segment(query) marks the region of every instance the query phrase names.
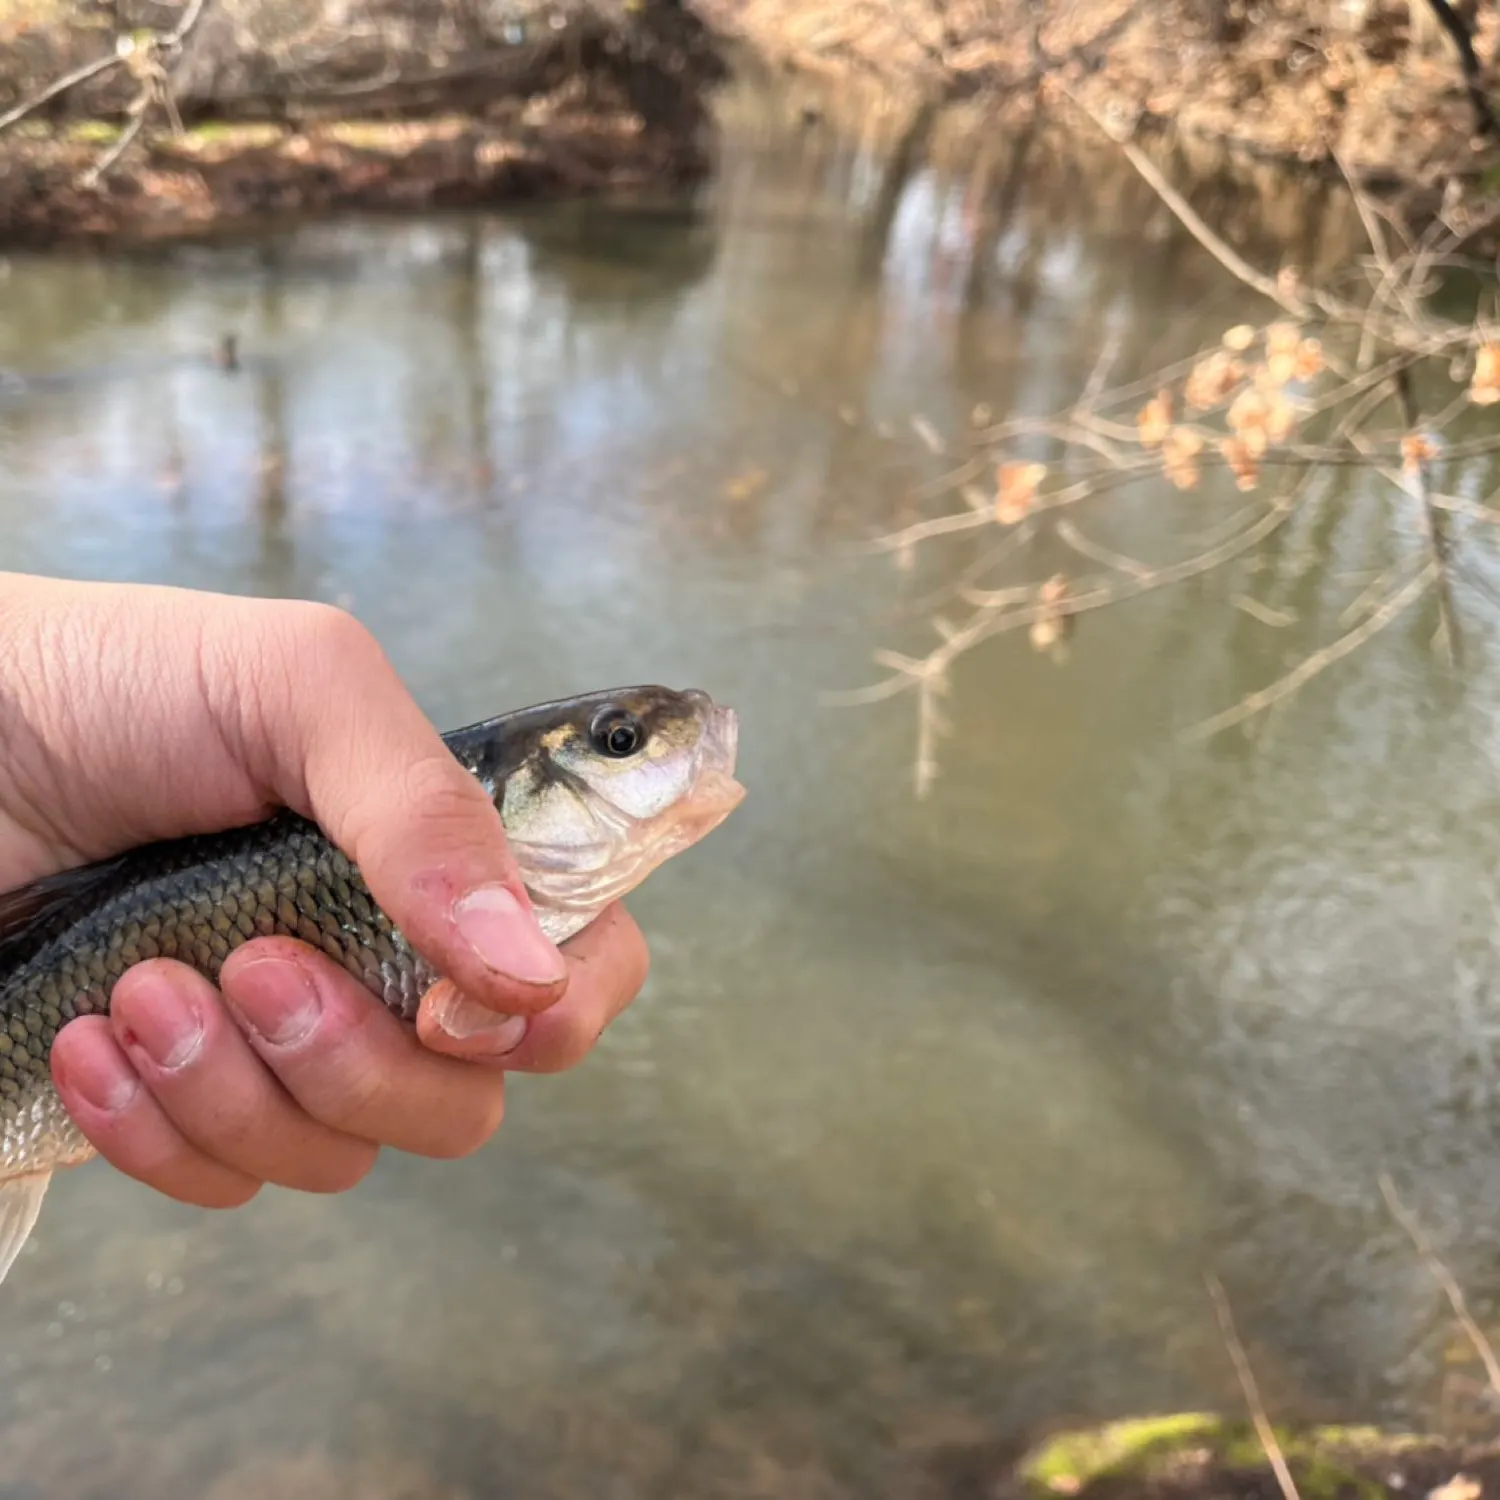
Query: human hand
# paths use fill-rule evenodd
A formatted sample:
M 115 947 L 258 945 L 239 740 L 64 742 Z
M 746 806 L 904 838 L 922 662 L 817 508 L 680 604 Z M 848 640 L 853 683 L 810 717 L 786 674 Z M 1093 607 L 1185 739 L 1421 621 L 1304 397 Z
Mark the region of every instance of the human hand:
M 422 714 L 372 636 L 350 616 L 324 605 L 239 598 L 151 587 L 79 584 L 0 573 L 0 891 L 157 839 L 242 825 L 285 805 L 315 819 L 359 866 L 375 898 L 446 978 L 423 999 L 415 1035 L 338 965 L 292 938 L 255 938 L 228 957 L 217 988 L 187 966 L 165 958 L 138 963 L 116 984 L 109 1016 L 81 1016 L 59 1032 L 52 1051 L 53 1078 L 71 1116 L 98 1151 L 122 1171 L 179 1200 L 223 1208 L 248 1201 L 264 1182 L 325 1193 L 357 1184 L 386 1145 L 432 1157 L 466 1156 L 491 1137 L 503 1116 L 504 1070 L 554 1072 L 576 1065 L 644 983 L 649 955 L 639 929 L 617 904 L 559 952 L 535 923 L 496 808 Z

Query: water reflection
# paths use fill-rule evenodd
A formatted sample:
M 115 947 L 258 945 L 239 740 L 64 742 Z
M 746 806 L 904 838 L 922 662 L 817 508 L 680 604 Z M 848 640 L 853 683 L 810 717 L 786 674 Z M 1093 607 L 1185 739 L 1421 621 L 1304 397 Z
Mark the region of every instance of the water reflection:
M 961 671 L 943 777 L 930 803 L 909 800 L 907 707 L 827 712 L 819 692 L 860 680 L 929 580 L 872 568 L 847 545 L 914 513 L 913 488 L 952 460 L 919 440 L 914 418 L 960 446 L 975 409 L 1042 411 L 1072 399 L 1111 329 L 1126 368 L 1173 356 L 1238 318 L 1245 303 L 1196 245 L 1164 229 L 1138 181 L 1080 166 L 1045 127 L 966 155 L 937 121 L 890 121 L 885 143 L 772 126 L 743 101 L 721 183 L 697 204 L 320 225 L 143 260 L 17 261 L 4 291 L 0 363 L 35 380 L 0 395 L 0 557 L 12 567 L 344 600 L 372 625 L 440 722 L 611 680 L 700 681 L 742 709 L 749 803 L 712 843 L 658 876 L 634 904 L 657 942 L 650 990 L 584 1070 L 519 1084 L 503 1138 L 477 1160 L 445 1167 L 396 1159 L 335 1204 L 271 1193 L 243 1213 L 211 1218 L 154 1199 L 95 1166 L 56 1186 L 36 1246 L 10 1277 L 0 1415 L 0 1495 L 970 1495 L 1037 1424 L 1172 1404 L 1239 1401 L 1199 1279 L 1223 1275 L 1268 1401 L 1278 1413 L 1402 1415 L 1437 1399 L 1443 1340 L 1426 1276 L 1382 1210 L 1374 1176 L 1392 1169 L 1481 1304 L 1493 1290 L 1494 875 L 1485 561 L 1461 600 L 1477 644 L 1467 694 L 1430 672 L 1430 619 L 1391 631 L 1258 738 L 1188 747 L 1173 732 L 1273 676 L 1407 543 L 1357 481 L 1339 475 L 1245 578 L 1201 580 L 1083 628 L 1066 670 L 1002 640 Z M 1145 554 L 1220 520 L 1200 497 L 1145 495 L 1119 507 L 1121 533 Z M 1350 228 L 1330 200 L 1303 215 L 1302 261 L 1336 254 Z M 1278 632 L 1223 603 L 1247 578 L 1298 623 Z M 238 333 L 244 368 L 226 373 L 211 356 L 226 329 Z

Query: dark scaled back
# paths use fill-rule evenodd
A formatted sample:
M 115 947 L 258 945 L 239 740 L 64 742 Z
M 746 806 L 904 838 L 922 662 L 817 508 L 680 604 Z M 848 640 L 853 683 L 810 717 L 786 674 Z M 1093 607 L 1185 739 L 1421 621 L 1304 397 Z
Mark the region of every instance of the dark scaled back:
M 395 1013 L 411 1020 L 421 995 L 436 977 L 380 909 L 351 862 L 308 820 L 286 813 L 244 829 L 150 846 L 92 872 L 71 900 L 58 903 L 7 938 L 0 955 L 0 1101 L 20 1102 L 45 1079 L 57 1030 L 79 1015 L 106 1013 L 114 986 L 127 969 L 146 958 L 165 957 L 186 963 L 214 982 L 232 950 L 253 937 L 280 935 L 300 938 L 340 964 Z
M 314 823 L 288 810 L 250 826 L 152 844 L 82 868 L 55 875 L 0 897 L 0 1051 L 7 1031 L 35 1053 L 39 1037 L 48 1049 L 56 1028 L 74 1015 L 106 1009 L 114 983 L 130 964 L 155 956 L 178 957 L 215 981 L 227 953 L 251 936 L 277 934 L 303 938 L 341 963 L 390 1007 L 409 1019 L 434 974 L 380 909 L 356 869 Z M 447 732 L 442 738 L 459 762 L 494 791 L 530 756 L 545 765 L 541 739 L 564 723 L 586 728 L 602 710 L 623 706 L 647 721 L 684 697 L 667 689 L 648 685 L 556 700 Z

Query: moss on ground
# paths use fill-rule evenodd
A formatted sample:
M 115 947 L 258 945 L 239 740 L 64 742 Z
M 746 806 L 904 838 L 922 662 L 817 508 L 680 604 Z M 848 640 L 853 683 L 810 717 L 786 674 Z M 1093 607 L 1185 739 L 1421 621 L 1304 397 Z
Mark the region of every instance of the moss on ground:
M 1199 1412 L 1147 1416 L 1054 1434 L 1031 1450 L 1015 1468 L 1010 1492 L 1027 1500 L 1051 1500 L 1055 1496 L 1130 1497 L 1204 1496 L 1230 1492 L 1245 1496 L 1278 1493 L 1275 1477 L 1253 1424 Z M 1287 1426 L 1275 1428 L 1276 1438 L 1303 1500 L 1379 1500 L 1451 1478 L 1471 1455 L 1454 1451 L 1433 1439 L 1366 1426 Z

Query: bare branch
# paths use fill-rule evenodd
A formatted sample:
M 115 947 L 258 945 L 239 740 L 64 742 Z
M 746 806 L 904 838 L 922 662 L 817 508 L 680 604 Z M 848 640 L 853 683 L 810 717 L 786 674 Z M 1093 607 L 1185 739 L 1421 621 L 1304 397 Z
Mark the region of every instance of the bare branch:
M 188 0 L 182 16 L 172 31 L 159 37 L 159 44 L 174 49 L 181 45 L 197 24 L 205 9 L 206 0 Z
M 129 53 L 118 50 L 112 54 L 83 65 L 59 78 L 38 93 L 0 116 L 0 132 L 5 131 L 50 101 L 74 87 L 124 63 Z
M 1395 568 L 1383 570 L 1377 574 L 1355 600 L 1340 613 L 1339 624 L 1346 628 L 1351 625 L 1375 605 L 1375 601 L 1385 592 Z
M 1234 594 L 1230 600 L 1231 604 L 1262 623 L 1275 628 L 1284 628 L 1294 623 L 1298 617 L 1293 613 L 1275 610 L 1249 596 L 1242 594 Z
M 1130 141 L 1119 138 L 1099 115 L 1066 85 L 1058 83 L 1057 87 L 1099 130 L 1112 139 L 1129 162 L 1198 242 L 1238 279 L 1294 316 L 1304 316 L 1309 309 L 1301 299 L 1287 295 L 1274 279 L 1255 269 L 1215 233 L 1166 179 L 1145 154 Z
M 114 52 L 65 74 L 37 94 L 0 117 L 0 133 L 9 128 L 51 100 L 73 88 L 116 67 L 125 65 L 140 78 L 140 88 L 127 110 L 127 122 L 118 138 L 80 180 L 84 186 L 93 187 L 110 169 L 139 134 L 153 100 L 160 100 L 176 133 L 182 134 L 182 124 L 170 89 L 165 62 L 176 54 L 205 11 L 206 0 L 189 0 L 175 27 L 169 32 L 152 34 L 143 40 L 124 32 L 116 38 Z
M 1329 148 L 1347 180 L 1371 248 L 1349 295 L 1307 285 L 1289 268 L 1275 275 L 1258 270 L 1204 221 L 1142 149 L 1116 131 L 1060 79 L 1051 81 L 1117 147 L 1166 208 L 1229 273 L 1280 311 L 1261 325 L 1239 324 L 1196 354 L 1111 386 L 1121 339 L 1112 331 L 1075 402 L 1051 416 L 1013 416 L 966 436 L 979 450 L 909 493 L 916 519 L 866 544 L 908 566 L 919 548 L 997 529 L 1000 545 L 971 547 L 934 596 L 912 610 L 960 601 L 969 614 L 934 623 L 940 642 L 924 656 L 881 657 L 887 676 L 827 701 L 867 704 L 913 691 L 918 699 L 918 790 L 931 786 L 941 722 L 936 706 L 959 656 L 995 636 L 1026 628 L 1032 647 L 1057 659 L 1077 618 L 1250 558 L 1301 508 L 1320 474 L 1361 468 L 1398 488 L 1422 523 L 1428 556 L 1381 573 L 1341 615 L 1336 636 L 1275 680 L 1188 732 L 1201 740 L 1279 708 L 1316 676 L 1346 658 L 1435 590 L 1441 642 L 1456 666 L 1460 639 L 1453 590 L 1464 520 L 1500 526 L 1500 493 L 1483 503 L 1436 490 L 1435 475 L 1500 452 L 1500 432 L 1488 423 L 1458 442 L 1447 438 L 1449 426 L 1500 400 L 1500 332 L 1483 319 L 1456 322 L 1432 295 L 1442 268 L 1455 262 L 1464 237 L 1447 224 L 1415 234 L 1363 192 L 1336 147 Z M 1208 497 L 1217 502 L 1229 476 L 1247 497 L 1231 514 L 1187 523 L 1179 540 L 1188 554 L 1158 565 L 1103 544 L 1081 511 L 1143 483 L 1201 493 L 1205 479 L 1220 478 Z M 1298 619 L 1241 589 L 1226 589 L 1225 603 L 1274 629 Z M 1045 544 L 1053 536 L 1089 570 L 1065 577 Z M 954 449 L 920 416 L 912 425 L 931 452 Z M 1016 554 L 1035 539 L 1034 565 L 1051 576 L 1026 578 Z M 1448 389 L 1419 409 L 1415 392 L 1447 379 Z M 952 514 L 924 514 L 930 500 L 952 504 Z
M 1088 539 L 1069 521 L 1065 519 L 1057 523 L 1054 530 L 1057 537 L 1080 554 L 1104 566 L 1127 574 L 1139 580 L 1150 579 L 1153 571 L 1146 565 L 1133 558 L 1112 551 Z
M 1419 600 L 1438 579 L 1438 565 L 1430 560 L 1417 575 L 1359 626 L 1308 657 L 1294 669 L 1265 689 L 1249 694 L 1233 707 L 1202 722 L 1189 732 L 1188 739 L 1206 740 L 1260 713 L 1294 694 L 1311 679 L 1367 642 Z
M 1379 1181 L 1381 1191 L 1392 1214 L 1407 1234 L 1448 1300 L 1456 1319 L 1471 1343 L 1485 1368 L 1491 1392 L 1500 1398 L 1500 1364 L 1493 1347 L 1470 1313 L 1461 1287 L 1432 1247 L 1419 1222 L 1398 1196 L 1394 1183 L 1389 1174 L 1381 1174 Z
M 1118 328 L 1110 331 L 1102 347 L 1093 369 L 1074 409 L 1080 413 L 1091 413 L 1103 392 L 1105 383 L 1119 353 L 1123 340 L 1123 335 Z
M 1409 492 L 1421 507 L 1425 531 L 1433 563 L 1437 571 L 1436 578 L 1440 636 L 1451 665 L 1456 663 L 1459 647 L 1448 566 L 1448 542 L 1445 517 L 1431 503 L 1427 474 L 1430 459 L 1429 444 L 1419 431 L 1420 415 L 1413 388 L 1409 366 L 1403 366 L 1396 376 L 1396 387 L 1407 429 L 1403 470 Z
M 1300 1500 L 1300 1495 L 1260 1396 L 1254 1374 L 1236 1330 L 1227 1297 L 1219 1280 L 1211 1275 L 1205 1278 L 1224 1342 L 1233 1364 L 1259 1440 L 1275 1475 L 1284 1500 Z
M 140 101 L 142 107 L 135 109 L 129 122 L 109 148 L 80 178 L 80 185 L 92 189 L 120 159 L 142 129 L 145 119 L 145 101 Z

